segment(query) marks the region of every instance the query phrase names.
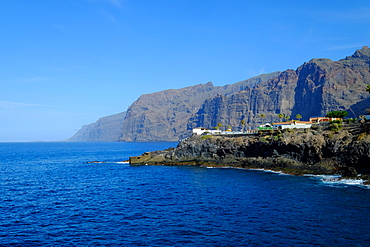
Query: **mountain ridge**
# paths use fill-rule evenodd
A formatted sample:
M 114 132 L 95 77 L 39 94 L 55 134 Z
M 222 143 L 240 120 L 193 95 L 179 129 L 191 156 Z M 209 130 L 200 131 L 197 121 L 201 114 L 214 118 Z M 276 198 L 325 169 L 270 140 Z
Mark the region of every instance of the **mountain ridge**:
M 220 122 L 225 126 L 231 126 L 235 129 L 243 128 L 240 123 L 244 120 L 247 124 L 247 128 L 254 128 L 264 122 L 279 121 L 277 114 L 282 113 L 293 118 L 297 114 L 303 115 L 303 119 L 307 119 L 311 116 L 323 115 L 332 110 L 347 110 L 350 117 L 356 117 L 370 106 L 370 95 L 364 90 L 370 82 L 370 49 L 365 45 L 352 55 L 336 61 L 325 58 L 314 58 L 294 69 L 288 69 L 284 71 L 261 75 L 232 84 L 221 86 L 214 86 L 212 82 L 176 89 L 170 89 L 149 94 L 142 95 L 128 107 L 126 116 L 122 122 L 122 130 L 116 139 L 120 141 L 176 141 L 191 135 L 191 128 L 200 127 L 213 128 Z M 259 114 L 264 114 L 266 118 L 260 119 Z
M 258 76 L 237 83 L 224 86 L 214 86 L 211 82 L 183 88 L 176 90 L 172 89 L 150 94 L 143 95 L 128 108 L 126 117 L 124 122 L 123 133 L 121 141 L 175 141 L 187 137 L 191 132 L 187 125 L 187 120 L 192 117 L 199 108 L 203 101 L 219 94 L 232 94 L 250 86 L 257 85 L 265 80 L 276 76 L 276 73 L 271 73 Z
M 224 95 L 223 98 L 208 99 L 200 108 L 193 118 L 189 121 L 188 126 L 191 128 L 200 126 L 210 128 L 217 126 L 217 123 L 221 123 L 225 126 L 231 126 L 238 128 L 242 128 L 239 123 L 243 120 L 248 123 L 248 128 L 255 128 L 263 122 L 270 122 L 279 121 L 278 114 L 282 113 L 293 119 L 297 114 L 301 114 L 305 120 L 312 116 L 323 115 L 332 110 L 344 110 L 348 111 L 350 117 L 356 117 L 363 113 L 370 96 L 365 90 L 366 85 L 370 84 L 369 62 L 370 60 L 370 49 L 365 46 L 360 50 L 356 51 L 354 55 L 338 61 L 333 61 L 329 59 L 313 59 L 300 66 L 295 70 L 289 69 L 280 73 L 278 76 L 258 85 L 251 89 L 239 92 L 231 96 Z M 265 114 L 265 119 L 258 118 L 260 114 Z

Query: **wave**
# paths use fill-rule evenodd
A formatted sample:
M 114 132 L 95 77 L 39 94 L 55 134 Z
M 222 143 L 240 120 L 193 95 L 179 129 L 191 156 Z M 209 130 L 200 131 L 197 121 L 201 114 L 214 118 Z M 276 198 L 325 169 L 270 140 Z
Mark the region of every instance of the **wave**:
M 285 173 L 281 171 L 272 170 L 268 169 L 258 168 L 253 168 L 249 170 L 255 170 L 259 171 L 268 172 L 280 175 L 290 175 L 292 174 Z
M 302 176 L 312 177 L 321 180 L 322 183 L 333 186 L 345 186 L 349 185 L 354 186 L 358 186 L 363 188 L 370 189 L 370 185 L 364 184 L 367 181 L 359 178 L 357 179 L 348 179 L 344 178 L 343 179 L 341 175 L 321 175 L 305 174 Z M 285 173 L 281 171 L 277 171 L 268 169 L 258 168 L 251 168 L 229 167 L 225 166 L 225 167 L 203 166 L 202 167 L 210 169 L 221 168 L 248 170 L 251 170 L 260 171 L 272 173 L 280 175 L 286 175 L 290 176 L 292 174 Z
M 209 169 L 233 169 L 246 170 L 250 170 L 259 171 L 268 172 L 280 175 L 290 175 L 292 174 L 285 173 L 281 171 L 272 170 L 268 169 L 258 168 L 243 168 L 241 167 L 225 166 L 220 167 L 216 166 L 200 166 Z
M 364 184 L 365 180 L 358 178 L 359 179 L 354 178 L 350 179 L 344 178 L 343 179 L 341 175 L 318 175 L 306 174 L 303 176 L 313 177 L 319 179 L 325 184 L 335 186 L 339 186 L 343 185 L 347 186 L 348 185 L 355 186 L 359 186 L 365 188 L 370 189 L 370 185 Z

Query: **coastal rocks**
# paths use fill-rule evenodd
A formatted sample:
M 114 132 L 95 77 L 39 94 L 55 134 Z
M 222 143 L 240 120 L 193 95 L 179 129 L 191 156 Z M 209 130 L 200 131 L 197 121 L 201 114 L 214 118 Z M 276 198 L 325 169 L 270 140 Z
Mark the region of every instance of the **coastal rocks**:
M 176 148 L 167 150 L 147 153 L 141 156 L 130 158 L 130 164 L 183 165 L 201 165 L 219 167 L 223 167 L 227 166 L 245 168 L 259 168 L 279 170 L 295 174 L 311 173 L 314 174 L 331 174 L 338 173 L 344 176 L 357 176 L 357 174 L 370 174 L 370 134 L 362 131 L 364 128 L 358 126 L 349 130 L 345 129 L 337 133 L 327 130 L 319 132 L 315 130 L 292 130 L 281 133 L 267 133 L 260 136 L 248 135 L 242 135 L 238 137 L 229 137 L 225 135 L 203 136 L 193 136 L 185 140 L 180 142 Z M 363 136 L 361 140 L 358 139 L 361 134 Z

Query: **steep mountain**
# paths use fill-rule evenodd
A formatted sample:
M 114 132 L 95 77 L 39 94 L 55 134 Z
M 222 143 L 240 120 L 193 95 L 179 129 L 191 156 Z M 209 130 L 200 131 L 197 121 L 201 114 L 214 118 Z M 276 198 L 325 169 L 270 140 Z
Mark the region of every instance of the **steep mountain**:
M 243 81 L 221 87 L 215 86 L 210 82 L 180 89 L 172 89 L 143 95 L 130 106 L 125 117 L 117 118 L 110 124 L 106 124 L 104 118 L 93 124 L 85 126 L 69 140 L 74 141 L 174 141 L 190 136 L 192 128 L 199 127 L 214 128 L 218 123 L 238 129 L 242 128 L 241 120 L 247 122 L 245 128 L 254 128 L 264 122 L 279 121 L 277 114 L 281 113 L 294 119 L 297 114 L 303 115 L 303 121 L 311 116 L 324 115 L 328 112 L 334 110 L 345 110 L 349 112 L 349 117 L 356 117 L 364 112 L 365 108 L 370 108 L 370 94 L 365 91 L 366 86 L 370 83 L 370 49 L 365 46 L 352 55 L 338 61 L 333 61 L 329 59 L 313 59 L 303 64 L 295 70 L 289 69 L 285 71 L 262 75 Z M 264 113 L 265 118 L 258 117 Z
M 94 123 L 89 124 L 84 126 L 73 136 L 66 141 L 77 142 L 84 142 L 82 141 L 91 142 L 114 142 L 118 141 L 120 136 L 122 133 L 123 121 L 127 112 L 123 112 L 117 114 L 101 118 Z
M 356 108 L 354 104 L 369 103 L 369 94 L 365 91 L 366 85 L 370 83 L 370 49 L 366 46 L 357 51 L 351 56 L 338 61 L 332 61 L 328 59 L 314 59 L 309 62 L 304 64 L 296 70 L 298 77 L 297 86 L 295 94 L 295 106 L 293 110 L 293 114 L 304 112 L 307 116 L 318 115 L 323 115 L 329 111 L 334 110 L 347 110 L 352 118 L 362 113 L 363 109 Z
M 176 141 L 189 135 L 190 131 L 187 127 L 187 121 L 196 113 L 203 102 L 207 99 L 213 97 L 218 94 L 231 94 L 257 85 L 277 75 L 277 73 L 263 75 L 233 84 L 220 87 L 216 87 L 210 82 L 180 89 L 172 89 L 150 94 L 143 95 L 129 107 L 123 125 L 123 133 L 121 141 Z
M 276 77 L 270 79 L 257 85 L 253 88 L 247 88 L 244 90 L 228 95 L 220 95 L 220 94 L 213 98 L 205 100 L 205 101 L 197 113 L 193 117 L 189 119 L 188 126 L 189 129 L 200 126 L 211 128 L 217 126 L 218 123 L 235 127 L 240 125 L 241 120 L 245 120 L 249 125 L 249 127 L 256 125 L 256 123 L 262 123 L 258 116 L 262 113 L 266 115 L 266 121 L 270 121 L 275 117 L 276 113 L 280 113 L 283 108 L 285 112 L 291 112 L 294 106 L 294 93 L 296 84 L 294 82 L 298 79 L 294 70 L 288 70 L 281 73 Z
M 298 114 L 302 115 L 303 119 L 307 119 L 311 116 L 324 115 L 328 112 L 334 110 L 344 110 L 348 111 L 350 117 L 355 117 L 364 113 L 364 109 L 370 107 L 370 95 L 365 91 L 366 85 L 370 84 L 370 49 L 365 46 L 357 51 L 351 56 L 338 61 L 332 61 L 328 59 L 314 59 L 304 64 L 295 70 L 287 70 L 281 73 L 276 77 L 260 83 L 251 89 L 248 88 L 242 91 L 227 95 L 218 95 L 210 99 L 205 100 L 199 110 L 193 117 L 189 119 L 188 126 L 189 129 L 199 126 L 210 128 L 215 127 L 219 123 L 236 127 L 239 129 L 241 120 L 247 121 L 247 128 L 254 128 L 263 122 L 279 121 L 277 114 L 282 113 L 293 118 Z M 258 116 L 262 113 L 266 116 L 264 120 Z

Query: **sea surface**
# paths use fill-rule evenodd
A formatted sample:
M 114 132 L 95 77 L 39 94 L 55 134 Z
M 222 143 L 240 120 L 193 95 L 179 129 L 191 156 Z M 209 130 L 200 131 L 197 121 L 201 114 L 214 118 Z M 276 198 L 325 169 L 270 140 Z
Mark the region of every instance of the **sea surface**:
M 357 181 L 348 184 L 331 180 L 326 182 L 322 176 L 294 176 L 264 171 L 223 168 L 210 168 L 191 166 L 130 166 L 122 161 L 145 152 L 175 147 L 177 143 L 0 143 L 0 246 L 370 246 L 370 189 Z M 103 161 L 107 163 L 86 163 L 90 161 Z

